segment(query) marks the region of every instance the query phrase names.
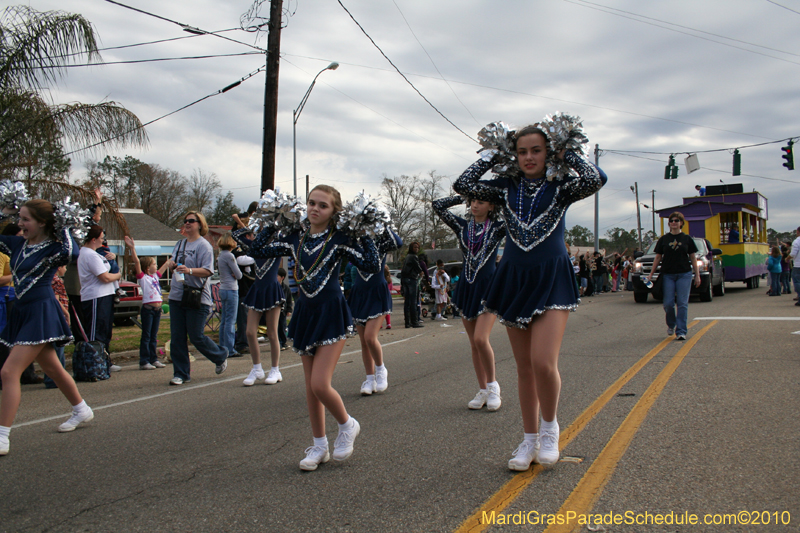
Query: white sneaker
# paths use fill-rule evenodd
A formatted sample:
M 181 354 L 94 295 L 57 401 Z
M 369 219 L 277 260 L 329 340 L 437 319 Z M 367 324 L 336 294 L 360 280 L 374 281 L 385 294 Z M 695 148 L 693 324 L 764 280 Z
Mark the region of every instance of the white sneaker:
M 265 378 L 265 373 L 261 370 L 257 370 L 254 368 L 252 368 L 248 376 L 243 382 L 243 386 L 253 386 L 257 380 L 261 380 Z
M 328 462 L 330 458 L 330 454 L 327 446 L 312 446 L 305 449 L 306 458 L 300 461 L 299 465 L 301 470 L 308 471 L 312 471 L 316 470 L 319 464 Z
M 0 437 L 0 456 L 7 455 L 9 452 L 10 447 L 10 443 L 9 439 L 4 437 Z
M 473 400 L 468 403 L 468 408 L 474 410 L 478 410 L 482 408 L 486 403 L 488 395 L 488 391 L 480 390 L 476 395 Z
M 74 430 L 82 423 L 90 421 L 93 419 L 93 411 L 88 407 L 84 410 L 77 412 L 73 411 L 72 416 L 58 427 L 58 432 L 69 432 Z
M 438 315 L 433 319 L 436 321 L 443 321 L 447 319 L 440 315 Z
M 140 370 L 154 370 L 157 368 L 153 364 L 147 363 L 144 364 L 139 366 Z
M 560 431 L 558 427 L 554 430 L 546 430 L 540 429 L 540 446 L 537 457 L 537 462 L 543 465 L 551 465 L 557 463 L 560 457 L 559 444 Z
M 270 385 L 275 384 L 278 382 L 282 381 L 282 375 L 280 371 L 275 369 L 271 368 L 264 382 L 265 384 Z
M 384 392 L 388 387 L 388 370 L 384 368 L 382 371 L 376 368 L 376 392 Z
M 674 335 L 675 331 L 675 329 L 673 328 L 668 328 L 667 335 L 670 336 Z
M 370 395 L 374 392 L 376 392 L 376 380 L 365 380 L 362 384 L 360 392 L 362 396 L 366 396 Z
M 118 372 L 122 370 L 123 369 L 119 366 L 115 364 L 112 364 L 109 368 L 109 372 Z
M 360 425 L 357 420 L 351 417 L 353 421 L 353 426 L 350 430 L 340 431 L 335 441 L 334 446 L 333 459 L 339 461 L 343 461 L 350 457 L 353 452 L 354 441 L 360 432 Z
M 488 411 L 497 411 L 501 407 L 502 401 L 501 403 L 500 389 L 499 385 L 493 387 L 489 385 L 488 392 L 486 399 L 486 405 Z
M 225 372 L 226 369 L 228 364 L 227 359 L 217 366 L 216 364 L 215 371 L 218 376 L 219 375 Z
M 514 457 L 508 462 L 508 469 L 516 471 L 525 471 L 529 469 L 531 464 L 535 459 L 540 448 L 540 444 L 538 440 L 535 442 L 531 442 L 524 440 L 513 453 Z
M 156 360 L 152 365 L 157 368 L 165 368 L 166 366 L 165 364 L 160 361 Z

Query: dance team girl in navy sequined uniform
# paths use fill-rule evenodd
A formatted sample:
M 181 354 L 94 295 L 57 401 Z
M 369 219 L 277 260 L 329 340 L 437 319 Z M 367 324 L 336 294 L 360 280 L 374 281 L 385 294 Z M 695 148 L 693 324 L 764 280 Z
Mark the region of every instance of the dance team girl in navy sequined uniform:
M 401 238 L 388 228 L 377 240 L 376 244 L 379 254 L 382 258 L 381 267 L 378 273 L 366 273 L 357 267 L 353 284 L 347 301 L 361 342 L 362 359 L 365 367 L 366 377 L 360 391 L 362 395 L 370 395 L 374 392 L 384 392 L 388 387 L 388 374 L 383 361 L 383 355 L 378 336 L 385 315 L 392 313 L 392 301 L 387 282 L 383 274 L 386 263 L 386 254 L 401 247 L 403 243 Z
M 353 334 L 352 318 L 339 284 L 338 275 L 342 259 L 346 258 L 365 273 L 378 273 L 380 266 L 380 259 L 374 242 L 368 237 L 361 237 L 359 245 L 352 236 L 335 229 L 336 214 L 343 209 L 339 192 L 333 187 L 318 185 L 310 192 L 307 203 L 308 227 L 277 238 L 269 245 L 272 235 L 262 232 L 255 239 L 250 250 L 252 258 L 290 256 L 295 260 L 294 274 L 299 290 L 288 334 L 293 341 L 293 349 L 301 355 L 303 365 L 309 414 L 315 444 L 306 449 L 306 458 L 299 463 L 302 470 L 313 470 L 330 458 L 325 426 L 325 408 L 329 411 L 339 424 L 339 433 L 335 442 L 333 456 L 334 460 L 345 460 L 352 454 L 354 441 L 360 431 L 359 422 L 349 416 L 340 396 L 331 384 L 333 373 L 342 351 L 346 337 Z
M 82 398 L 73 379 L 60 364 L 53 344 L 64 345 L 74 339 L 52 287 L 53 276 L 59 267 L 77 259 L 79 247 L 66 228 L 62 230 L 56 241 L 53 205 L 44 200 L 31 200 L 21 207 L 19 213 L 23 236 L 0 236 L 0 251 L 9 256 L 17 300 L 8 322 L 0 335 L 0 341 L 12 349 L 1 371 L 3 387 L 0 403 L 0 456 L 9 452 L 9 432 L 19 406 L 21 396 L 20 377 L 24 369 L 35 360 L 58 387 L 73 407 L 73 415 L 59 427 L 60 432 L 72 431 L 79 425 L 92 419 L 94 414 Z
M 579 176 L 551 181 L 546 177 L 547 139 L 543 131 L 534 124 L 516 132 L 514 148 L 520 170 L 516 176 L 479 181 L 480 177 L 492 166 L 490 153 L 483 152 L 483 159 L 473 164 L 454 184 L 455 191 L 463 195 L 495 193 L 495 201 L 501 208 L 508 236 L 501 261 L 489 287 L 485 301 L 486 308 L 497 315 L 507 330 L 517 365 L 519 396 L 525 436 L 508 465 L 511 470 L 527 470 L 534 459 L 541 464 L 553 464 L 559 460 L 559 428 L 556 417 L 561 384 L 558 368 L 558 356 L 569 313 L 577 308 L 579 297 L 568 255 L 564 245 L 564 214 L 570 205 L 597 192 L 607 180 L 604 172 L 571 151 L 563 151 L 552 156 L 564 160 Z M 539 428 L 539 410 L 543 417 Z
M 471 216 L 469 221 L 450 213 L 449 208 L 463 203 L 462 197 L 458 195 L 435 200 L 432 207 L 439 216 L 456 234 L 459 246 L 464 256 L 460 278 L 453 291 L 452 302 L 462 317 L 462 321 L 469 338 L 473 365 L 479 385 L 479 393 L 467 404 L 470 409 L 479 410 L 486 404 L 488 411 L 497 411 L 501 405 L 500 387 L 496 380 L 494 352 L 488 340 L 496 317 L 487 312 L 483 300 L 496 268 L 497 249 L 506 234 L 504 221 L 498 219 L 495 205 L 488 200 L 497 197 L 496 193 L 476 190 L 477 196 L 470 197 L 468 203 Z
M 285 300 L 283 289 L 277 279 L 277 272 L 281 262 L 279 257 L 255 258 L 254 270 L 255 280 L 250 287 L 242 303 L 248 310 L 247 318 L 246 335 L 253 366 L 243 385 L 252 386 L 256 380 L 263 380 L 269 385 L 282 381 L 279 365 L 280 361 L 280 345 L 278 337 L 278 323 L 282 305 Z M 271 362 L 271 369 L 266 377 L 261 364 L 258 340 L 258 328 L 261 318 L 266 313 L 267 335 L 269 339 Z M 233 232 L 232 236 L 246 253 L 253 241 L 245 236 L 252 231 L 245 227 Z M 274 236 L 275 228 L 267 228 L 261 233 L 268 232 L 263 236 L 264 242 Z M 239 223 L 238 215 L 233 215 Z

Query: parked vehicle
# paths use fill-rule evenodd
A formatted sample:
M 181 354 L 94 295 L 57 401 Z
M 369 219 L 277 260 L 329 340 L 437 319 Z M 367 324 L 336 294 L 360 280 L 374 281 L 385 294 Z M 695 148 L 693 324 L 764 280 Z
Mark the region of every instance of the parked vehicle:
M 125 292 L 125 296 L 120 297 L 120 301 L 114 305 L 114 325 L 119 326 L 132 325 L 131 319 L 137 317 L 140 313 L 142 305 L 142 296 L 139 284 L 126 281 L 120 281 L 120 288 Z
M 724 253 L 719 248 L 712 248 L 708 240 L 696 237 L 692 237 L 698 250 L 695 255 L 698 263 L 701 279 L 700 287 L 696 287 L 692 283 L 691 294 L 699 295 L 701 301 L 708 302 L 712 300 L 713 296 L 725 296 L 725 273 L 720 256 Z M 648 296 L 652 291 L 644 283 L 642 279 L 650 274 L 655 257 L 655 247 L 658 242 L 653 242 L 648 248 L 644 254 L 634 260 L 632 277 L 633 281 L 634 299 L 637 303 L 644 303 L 648 301 Z M 661 265 L 659 265 L 657 272 L 650 278 L 655 282 L 659 276 Z

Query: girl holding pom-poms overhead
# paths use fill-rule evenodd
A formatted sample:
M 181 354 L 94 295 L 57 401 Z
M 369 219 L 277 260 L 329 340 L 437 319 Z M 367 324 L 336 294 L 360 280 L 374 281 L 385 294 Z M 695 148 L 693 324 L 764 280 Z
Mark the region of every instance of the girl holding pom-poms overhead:
M 373 240 L 368 236 L 358 237 L 346 229 L 338 230 L 336 226 L 337 216 L 343 210 L 339 192 L 335 188 L 325 185 L 317 185 L 310 193 L 307 200 L 307 219 L 299 227 L 286 232 L 285 236 L 274 238 L 274 232 L 261 231 L 250 247 L 250 255 L 255 258 L 289 256 L 295 260 L 294 275 L 299 290 L 288 335 L 293 341 L 293 349 L 301 355 L 303 365 L 309 414 L 315 444 L 306 449 L 306 456 L 300 463 L 301 470 L 313 470 L 330 458 L 325 426 L 325 408 L 329 411 L 339 424 L 339 433 L 334 444 L 333 459 L 341 461 L 352 455 L 354 442 L 360 431 L 360 424 L 349 415 L 338 392 L 331 385 L 333 373 L 344 346 L 344 340 L 353 333 L 352 318 L 339 285 L 338 276 L 341 261 L 346 258 L 365 273 L 377 273 L 380 268 L 380 259 Z
M 524 429 L 524 439 L 508 464 L 510 470 L 527 470 L 534 459 L 541 464 L 553 464 L 559 460 L 559 427 L 556 417 L 561 384 L 558 368 L 558 356 L 569 313 L 577 308 L 579 297 L 568 255 L 564 245 L 564 214 L 570 205 L 597 192 L 607 180 L 605 174 L 582 156 L 587 140 L 583 134 L 580 119 L 562 114 L 557 114 L 514 132 L 501 123 L 488 125 L 479 135 L 485 148 L 479 160 L 466 170 L 453 186 L 456 192 L 468 197 L 477 193 L 494 194 L 493 203 L 500 207 L 508 235 L 502 258 L 487 291 L 484 304 L 505 325 L 517 365 L 519 396 Z M 493 166 L 499 177 L 481 182 L 480 177 Z M 539 422 L 540 409 L 542 418 L 541 428 Z
M 391 228 L 389 209 L 362 192 L 354 200 L 345 207 L 344 215 L 340 216 L 339 227 L 362 227 L 375 236 L 378 252 L 381 257 L 381 271 L 377 273 L 366 273 L 355 267 L 353 285 L 347 301 L 355 322 L 361 345 L 366 378 L 361 387 L 360 393 L 366 397 L 374 392 L 385 392 L 388 387 L 388 372 L 384 363 L 382 350 L 378 336 L 384 317 L 392 312 L 392 300 L 386 279 L 382 273 L 386 265 L 386 253 L 401 248 L 402 240 Z
M 3 386 L 0 404 L 0 456 L 9 453 L 9 432 L 19 406 L 21 396 L 20 377 L 24 369 L 35 360 L 52 379 L 73 407 L 72 416 L 57 429 L 61 432 L 68 432 L 93 418 L 93 413 L 81 396 L 73 379 L 60 364 L 53 346 L 67 344 L 72 340 L 71 332 L 52 287 L 53 276 L 58 268 L 77 258 L 79 248 L 69 229 L 83 224 L 78 218 L 72 219 L 69 215 L 70 210 L 75 211 L 76 206 L 67 204 L 56 208 L 48 201 L 36 199 L 25 202 L 19 209 L 19 224 L 24 236 L 0 236 L 0 251 L 9 256 L 17 299 L 15 308 L 0 336 L 0 341 L 11 349 L 1 373 Z M 11 207 L 6 203 L 4 211 Z
M 468 404 L 469 409 L 478 410 L 486 406 L 488 411 L 497 411 L 501 406 L 500 387 L 496 379 L 494 353 L 488 338 L 497 317 L 487 312 L 483 301 L 496 268 L 497 249 L 506 235 L 505 224 L 497 215 L 496 192 L 489 190 L 479 190 L 476 186 L 468 199 L 469 221 L 450 212 L 449 208 L 464 203 L 459 195 L 434 200 L 433 210 L 455 233 L 464 258 L 460 277 L 453 292 L 452 302 L 461 315 L 469 339 L 473 364 L 479 386 L 479 392 Z

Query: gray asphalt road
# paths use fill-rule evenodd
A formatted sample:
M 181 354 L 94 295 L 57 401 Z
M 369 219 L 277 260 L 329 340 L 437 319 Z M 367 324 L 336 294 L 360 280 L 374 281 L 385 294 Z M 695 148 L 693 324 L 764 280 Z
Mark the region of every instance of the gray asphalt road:
M 363 426 L 353 455 L 347 462 L 323 464 L 316 472 L 301 472 L 296 465 L 311 442 L 299 356 L 284 352 L 282 384 L 241 387 L 250 361 L 237 358 L 220 378 L 214 375 L 213 364 L 201 358 L 193 366 L 193 382 L 180 388 L 167 387 L 171 369 L 143 372 L 130 365 L 106 382 L 79 385 L 96 414 L 94 422 L 67 435 L 55 431 L 70 409 L 59 392 L 26 385 L 12 437 L 11 454 L 0 459 L 0 531 L 403 531 L 506 530 L 543 531 L 546 527 L 530 523 L 541 515 L 571 511 L 625 517 L 662 513 L 708 515 L 745 511 L 770 513 L 768 525 L 708 525 L 604 524 L 604 531 L 797 531 L 800 520 L 798 403 L 800 314 L 789 297 L 767 298 L 760 289 L 749 291 L 731 284 L 727 295 L 710 303 L 690 303 L 690 341 L 665 343 L 663 312 L 659 303 L 635 304 L 631 293 L 604 294 L 589 299 L 571 316 L 560 359 L 563 387 L 559 416 L 567 460 L 549 469 L 513 475 L 505 465 L 522 436 L 513 359 L 503 327 L 496 324 L 492 337 L 504 404 L 497 413 L 468 411 L 465 404 L 478 391 L 461 322 L 427 323 L 425 328 L 381 331 L 390 385 L 386 393 L 361 398 L 359 390 L 364 373 L 357 339 L 349 340 L 333 380 L 349 411 Z M 623 376 L 630 378 L 602 402 L 603 394 Z M 482 509 L 495 512 L 495 524 L 482 524 Z M 336 437 L 336 422 L 328 416 L 330 445 Z M 706 317 L 758 317 L 745 320 L 710 320 Z M 514 525 L 515 517 L 525 517 L 526 525 Z

